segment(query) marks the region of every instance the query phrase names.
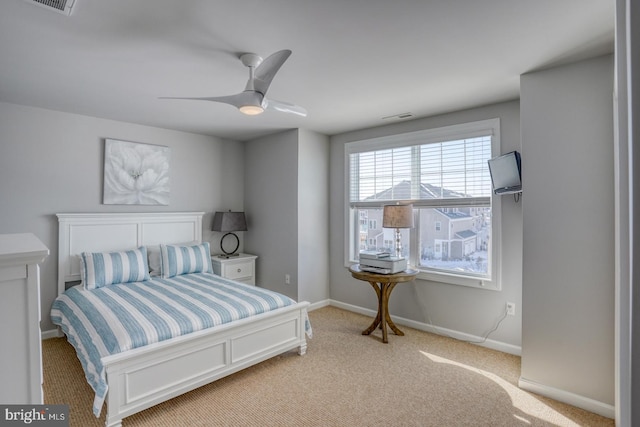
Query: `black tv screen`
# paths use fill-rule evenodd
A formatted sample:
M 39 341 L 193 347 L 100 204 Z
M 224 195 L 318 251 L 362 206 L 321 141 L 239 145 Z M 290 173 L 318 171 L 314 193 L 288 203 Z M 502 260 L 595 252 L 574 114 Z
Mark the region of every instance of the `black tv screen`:
M 488 160 L 488 165 L 492 181 L 493 190 L 495 194 L 507 194 L 522 192 L 521 173 L 521 162 L 520 155 L 517 151 L 513 151 Z

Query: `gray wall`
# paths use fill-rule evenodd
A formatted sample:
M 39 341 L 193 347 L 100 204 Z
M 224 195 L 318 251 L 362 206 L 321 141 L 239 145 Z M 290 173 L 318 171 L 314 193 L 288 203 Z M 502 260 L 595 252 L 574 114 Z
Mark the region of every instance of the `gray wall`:
M 630 89 L 629 118 L 629 122 L 633 124 L 629 140 L 632 148 L 635 142 L 640 142 L 640 5 L 636 2 L 628 2 L 629 29 L 629 44 L 627 48 L 629 60 Z M 632 272 L 631 295 L 632 293 L 630 331 L 632 347 L 632 351 L 630 356 L 632 380 L 631 389 L 631 402 L 632 412 L 630 425 L 640 425 L 640 271 L 636 267 Z M 639 144 L 635 144 L 636 148 L 633 152 L 631 172 L 632 176 L 631 187 L 633 202 L 631 224 L 633 230 L 632 265 L 640 266 L 640 225 L 633 223 L 640 215 L 640 152 L 638 148 Z
M 245 180 L 244 203 L 248 224 L 245 251 L 259 257 L 256 261 L 256 283 L 264 287 L 284 294 L 297 300 L 298 296 L 298 203 L 297 199 L 298 189 L 298 130 L 291 130 L 245 142 Z M 290 275 L 291 281 L 290 285 L 285 284 L 285 274 Z
M 261 286 L 280 292 L 300 301 L 318 302 L 329 298 L 328 273 L 328 169 L 329 148 L 328 137 L 307 130 L 290 130 L 246 142 L 245 167 L 245 209 L 251 218 L 247 233 L 246 252 L 258 255 L 257 266 L 257 283 Z M 285 284 L 285 275 L 290 275 L 290 284 Z
M 243 143 L 210 137 L 137 125 L 4 103 L 0 103 L 0 233 L 32 232 L 50 248 L 50 255 L 41 267 L 41 291 L 42 331 L 54 329 L 49 319 L 49 311 L 57 290 L 57 251 L 58 227 L 56 213 L 90 212 L 204 211 L 208 213 L 204 220 L 204 239 L 211 240 L 214 251 L 219 243 L 209 230 L 213 211 L 221 209 L 243 209 Z M 111 138 L 169 146 L 171 150 L 171 193 L 169 207 L 102 205 L 104 146 L 104 138 Z
M 430 323 L 436 326 L 476 337 L 482 336 L 491 329 L 504 312 L 506 301 L 516 302 L 516 316 L 508 316 L 496 331 L 490 335 L 490 339 L 510 346 L 509 351 L 518 352 L 521 344 L 521 312 L 522 224 L 521 203 L 516 203 L 512 197 L 508 196 L 502 198 L 502 291 L 493 291 L 419 280 L 395 288 L 389 303 L 390 314 L 425 324 Z M 333 136 L 331 140 L 330 195 L 330 267 L 331 299 L 342 303 L 374 310 L 377 305 L 376 297 L 369 284 L 353 279 L 345 266 L 345 170 L 344 145 L 348 142 L 389 135 L 494 118 L 501 118 L 501 153 L 520 149 L 520 114 L 518 100 L 424 119 L 415 120 Z
M 523 281 L 522 380 L 552 390 L 557 389 L 609 405 L 614 403 L 614 221 L 613 117 L 612 104 L 613 80 L 612 57 L 607 56 L 562 67 L 523 75 L 521 79 L 521 111 L 523 190 Z
M 633 426 L 631 414 L 634 407 L 639 409 L 640 403 L 632 406 L 631 402 L 632 364 L 633 358 L 631 352 L 631 295 L 632 260 L 631 253 L 631 243 L 638 241 L 630 236 L 633 218 L 630 214 L 630 202 L 632 195 L 630 188 L 630 172 L 634 172 L 629 161 L 633 140 L 628 123 L 633 122 L 629 102 L 633 99 L 629 90 L 633 83 L 629 80 L 633 73 L 628 73 L 633 42 L 627 39 L 627 33 L 638 26 L 629 26 L 627 7 L 632 7 L 625 0 L 617 0 L 616 5 L 615 70 L 614 89 L 614 169 L 616 234 L 615 247 L 616 298 L 615 302 L 616 320 L 616 355 L 615 388 L 616 426 Z M 639 403 L 640 398 L 636 397 Z
M 638 71 L 640 64 L 640 5 L 636 2 L 616 0 L 616 75 L 615 84 L 617 115 L 616 132 L 616 216 L 617 220 L 616 259 L 616 336 L 617 340 L 616 371 L 616 424 L 623 427 L 640 425 L 640 315 L 633 315 L 640 312 L 640 274 L 633 266 L 640 265 L 640 227 L 634 226 L 634 220 L 640 210 L 640 174 L 637 166 L 640 162 L 640 150 L 633 150 L 634 142 L 640 140 L 640 83 Z
M 328 171 L 329 167 L 329 137 L 306 130 L 299 130 L 298 191 L 298 297 L 301 301 L 317 302 L 329 299 L 329 193 L 328 189 L 329 183 Z

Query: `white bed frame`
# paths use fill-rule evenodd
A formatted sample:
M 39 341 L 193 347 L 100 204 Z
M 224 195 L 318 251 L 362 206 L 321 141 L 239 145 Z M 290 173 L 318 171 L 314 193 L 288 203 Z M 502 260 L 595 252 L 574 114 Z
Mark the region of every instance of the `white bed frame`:
M 123 418 L 277 355 L 297 348 L 300 356 L 306 353 L 305 322 L 309 302 L 302 302 L 278 310 L 165 341 L 103 358 L 108 383 L 106 427 L 121 426 Z M 202 241 L 202 212 L 148 213 L 58 214 L 59 228 L 59 256 L 58 293 L 64 292 L 67 282 L 80 281 L 78 254 L 84 251 L 94 252 L 119 250 L 152 245 Z

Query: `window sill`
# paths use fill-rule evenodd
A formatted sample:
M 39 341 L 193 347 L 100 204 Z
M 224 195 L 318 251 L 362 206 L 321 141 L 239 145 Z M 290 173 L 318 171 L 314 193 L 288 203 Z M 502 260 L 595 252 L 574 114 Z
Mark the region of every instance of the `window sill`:
M 417 279 L 425 280 L 440 283 L 469 287 L 479 289 L 495 291 L 499 291 L 501 290 L 495 281 L 488 280 L 475 277 L 465 276 L 440 272 L 436 273 L 415 267 L 421 272 L 417 275 Z
M 478 278 L 440 272 L 437 273 L 429 271 L 410 265 L 410 267 L 419 270 L 419 273 L 416 277 L 416 279 L 446 284 L 462 286 L 485 290 L 496 291 L 500 291 L 501 287 L 494 281 Z M 344 265 L 348 269 L 351 265 L 358 264 L 358 261 L 352 261 Z

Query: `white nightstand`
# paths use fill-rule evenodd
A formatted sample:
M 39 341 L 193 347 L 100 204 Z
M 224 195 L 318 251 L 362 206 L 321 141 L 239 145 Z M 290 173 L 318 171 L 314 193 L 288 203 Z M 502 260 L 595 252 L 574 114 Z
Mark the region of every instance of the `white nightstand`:
M 255 285 L 255 261 L 258 257 L 256 255 L 244 254 L 242 253 L 237 256 L 226 258 L 222 258 L 216 255 L 212 256 L 212 265 L 214 273 L 223 277 L 241 282 L 252 285 Z

